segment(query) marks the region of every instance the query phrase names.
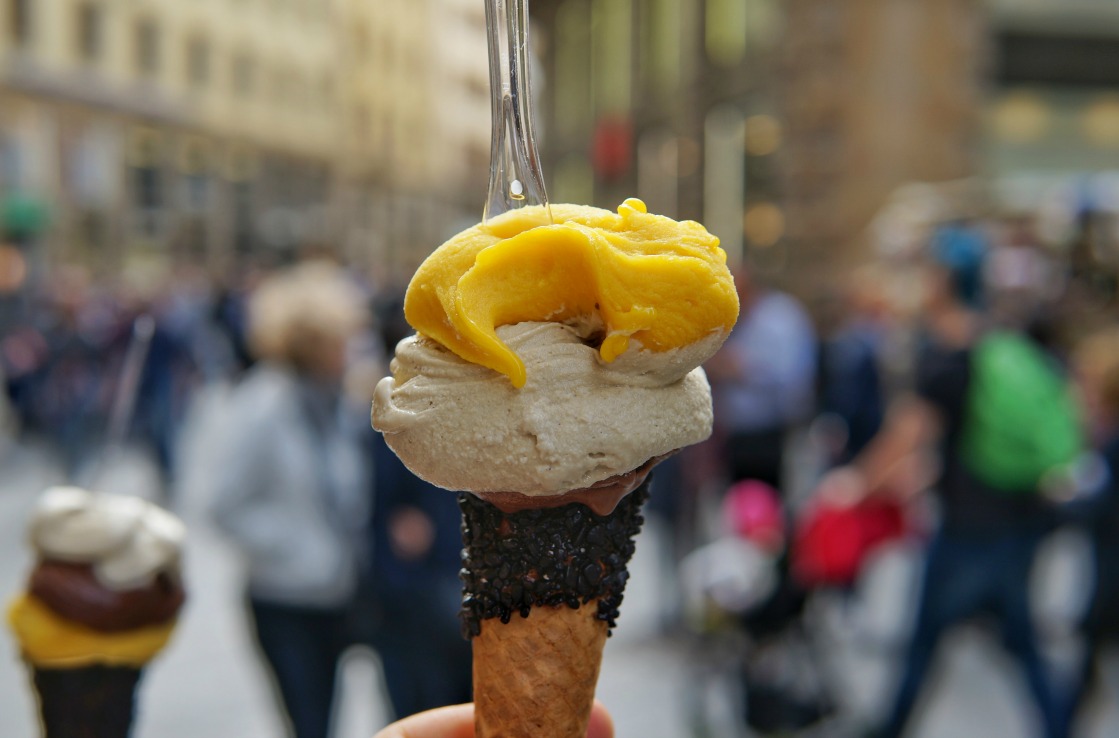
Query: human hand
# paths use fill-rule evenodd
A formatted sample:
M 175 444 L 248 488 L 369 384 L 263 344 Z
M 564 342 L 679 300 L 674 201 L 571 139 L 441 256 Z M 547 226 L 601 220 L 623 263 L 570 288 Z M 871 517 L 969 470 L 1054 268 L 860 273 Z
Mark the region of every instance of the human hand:
M 435 539 L 435 527 L 429 516 L 419 509 L 411 506 L 403 506 L 392 512 L 389 519 L 388 530 L 390 545 L 394 554 L 404 561 L 411 561 L 422 559 L 430 551 Z
M 389 725 L 373 738 L 474 738 L 474 704 L 463 704 L 454 706 L 439 708 L 414 715 Z M 586 738 L 614 738 L 614 728 L 612 720 L 605 708 L 596 700 L 592 709 Z
M 728 348 L 724 347 L 703 364 L 704 370 L 710 382 L 733 382 L 739 380 L 744 372 L 740 361 Z
M 940 463 L 935 454 L 925 450 L 918 450 L 899 459 L 892 466 L 884 471 L 880 483 L 883 488 L 890 491 L 892 497 L 902 502 L 914 499 L 934 485 L 940 472 Z
M 832 506 L 844 508 L 860 503 L 868 494 L 868 489 L 865 477 L 855 466 L 842 466 L 829 471 L 817 484 L 815 495 L 822 503 Z

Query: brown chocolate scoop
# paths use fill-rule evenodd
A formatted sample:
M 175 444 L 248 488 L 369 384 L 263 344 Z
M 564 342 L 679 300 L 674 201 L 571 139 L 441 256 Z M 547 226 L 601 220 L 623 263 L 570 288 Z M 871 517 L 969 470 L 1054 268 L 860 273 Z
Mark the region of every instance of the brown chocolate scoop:
M 185 600 L 185 593 L 180 583 L 163 573 L 159 574 L 151 584 L 144 587 L 122 591 L 111 590 L 97 581 L 91 565 L 44 560 L 33 569 L 28 587 L 29 593 L 40 600 L 61 617 L 74 621 L 97 631 L 112 633 L 165 623 L 174 618 Z
M 473 494 L 509 514 L 531 509 L 552 508 L 574 503 L 580 503 L 588 507 L 599 516 L 608 515 L 614 511 L 621 499 L 639 487 L 656 464 L 672 455 L 675 451 L 650 459 L 634 470 L 607 478 L 588 487 L 548 496 L 531 496 L 516 492 L 481 492 Z

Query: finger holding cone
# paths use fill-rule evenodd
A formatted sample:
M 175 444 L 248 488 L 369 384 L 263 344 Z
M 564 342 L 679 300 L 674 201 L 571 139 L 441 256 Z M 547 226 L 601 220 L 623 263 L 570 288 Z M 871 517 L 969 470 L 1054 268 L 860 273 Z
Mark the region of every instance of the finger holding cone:
M 376 734 L 375 738 L 474 738 L 474 704 L 470 703 L 437 708 L 413 715 L 396 722 Z M 614 738 L 615 732 L 612 718 L 602 703 L 595 701 L 585 738 Z

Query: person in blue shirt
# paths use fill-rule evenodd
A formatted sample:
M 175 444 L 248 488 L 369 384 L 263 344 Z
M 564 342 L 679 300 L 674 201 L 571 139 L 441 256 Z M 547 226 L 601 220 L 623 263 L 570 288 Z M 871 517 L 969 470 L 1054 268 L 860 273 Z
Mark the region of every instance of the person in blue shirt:
M 725 438 L 724 457 L 730 482 L 752 479 L 765 482 L 779 491 L 783 490 L 784 453 L 787 433 L 798 423 L 806 420 L 812 409 L 817 363 L 817 349 L 814 328 L 804 308 L 789 294 L 758 284 L 748 269 L 736 270 L 735 276 L 741 307 L 740 318 L 723 348 L 704 366 L 712 383 L 716 429 Z

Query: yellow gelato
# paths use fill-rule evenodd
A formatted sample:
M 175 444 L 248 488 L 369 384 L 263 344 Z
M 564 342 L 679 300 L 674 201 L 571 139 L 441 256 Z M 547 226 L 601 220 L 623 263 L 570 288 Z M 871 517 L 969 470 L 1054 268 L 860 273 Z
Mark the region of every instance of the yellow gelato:
M 97 664 L 140 668 L 150 661 L 169 641 L 175 626 L 173 621 L 117 633 L 100 632 L 57 615 L 34 596 L 23 594 L 11 604 L 8 614 L 9 623 L 19 642 L 25 658 L 39 668 L 76 668 Z
M 568 323 L 591 327 L 583 332 L 594 337 L 601 359 L 609 364 L 627 351 L 632 341 L 649 352 L 662 353 L 728 334 L 738 316 L 738 296 L 717 239 L 697 223 L 648 214 L 642 201 L 629 198 L 615 213 L 587 206 L 557 204 L 550 206 L 554 224 L 549 224 L 543 207 L 525 207 L 463 231 L 438 248 L 417 270 L 405 298 L 405 316 L 417 332 L 436 341 L 463 359 L 506 375 L 517 389 L 526 384 L 525 362 L 498 335 L 496 328 L 526 322 Z

